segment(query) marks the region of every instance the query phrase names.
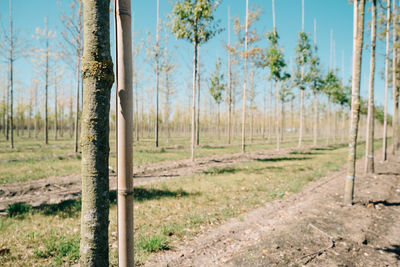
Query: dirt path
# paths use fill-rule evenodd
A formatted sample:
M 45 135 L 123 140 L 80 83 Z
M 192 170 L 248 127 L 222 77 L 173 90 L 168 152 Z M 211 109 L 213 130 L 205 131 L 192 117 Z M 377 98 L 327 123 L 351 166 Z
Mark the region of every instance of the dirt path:
M 369 176 L 358 175 L 355 188 L 356 203 L 353 207 L 342 206 L 342 195 L 345 177 L 344 171 L 337 172 L 310 184 L 301 192 L 285 199 L 275 201 L 244 215 L 240 219 L 233 219 L 190 240 L 167 252 L 158 254 L 146 265 L 151 266 L 313 266 L 400 266 L 400 156 L 390 158 L 389 162 L 379 163 L 380 157 L 376 161 L 376 174 Z M 361 173 L 364 161 L 360 159 L 357 163 L 359 173 Z
M 302 149 L 288 148 L 277 151 L 266 150 L 262 151 L 249 152 L 245 154 L 239 153 L 198 158 L 194 163 L 189 160 L 182 160 L 157 163 L 135 167 L 134 172 L 134 185 L 137 186 L 155 182 L 164 179 L 188 175 L 195 173 L 200 173 L 212 167 L 219 168 L 243 162 L 252 161 L 256 159 L 261 159 L 272 158 L 286 155 L 293 151 L 308 150 L 316 147 L 306 146 Z M 64 177 L 55 177 L 0 185 L 0 212 L 4 211 L 10 203 L 24 202 L 34 207 L 44 204 L 56 204 L 69 199 L 74 199 L 80 196 L 81 192 L 81 182 L 79 174 L 75 174 Z M 116 190 L 116 176 L 114 171 L 110 169 L 110 190 Z

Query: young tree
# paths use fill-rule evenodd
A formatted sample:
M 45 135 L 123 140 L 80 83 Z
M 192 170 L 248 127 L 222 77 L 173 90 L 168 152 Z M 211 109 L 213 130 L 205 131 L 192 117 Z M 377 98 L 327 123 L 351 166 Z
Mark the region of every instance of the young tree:
M 369 89 L 368 107 L 367 124 L 366 142 L 365 173 L 374 173 L 374 90 L 375 68 L 375 59 L 376 37 L 376 27 L 377 29 L 376 18 L 377 14 L 376 7 L 376 0 L 372 0 L 372 7 L 371 14 L 372 12 L 371 31 L 371 59 L 370 66 Z M 386 41 L 385 68 L 385 90 L 387 90 L 388 76 L 388 68 L 389 70 L 388 61 L 389 44 L 390 8 L 390 0 L 387 0 L 387 12 Z
M 253 46 L 259 41 L 259 37 L 257 33 L 255 28 L 253 28 L 254 24 L 259 20 L 261 9 L 258 9 L 249 11 L 248 4 L 248 0 L 246 0 L 246 16 L 245 23 L 241 25 L 239 18 L 234 19 L 234 26 L 235 32 L 237 36 L 238 42 L 232 46 L 228 46 L 231 52 L 235 54 L 244 61 L 243 81 L 242 100 L 242 123 L 241 127 L 242 131 L 242 153 L 246 152 L 245 151 L 246 141 L 246 108 L 247 104 L 248 62 L 249 59 L 254 61 L 255 56 L 260 52 L 260 48 Z
M 209 87 L 210 94 L 214 100 L 217 105 L 217 125 L 218 139 L 220 139 L 220 105 L 222 101 L 222 94 L 224 90 L 225 86 L 224 81 L 223 83 L 224 77 L 224 76 L 221 72 L 221 60 L 222 59 L 218 58 L 216 63 L 215 68 L 211 74 L 209 81 L 210 84 Z
M 305 77 L 309 74 L 307 74 L 305 69 L 309 62 L 312 55 L 311 51 L 312 48 L 309 39 L 309 35 L 302 30 L 298 35 L 298 40 L 296 50 L 296 64 L 298 68 L 296 75 L 297 84 L 300 90 L 300 95 L 299 102 L 300 112 L 299 114 L 300 118 L 299 123 L 300 121 L 299 133 L 298 146 L 301 147 L 302 145 L 304 122 L 304 92 L 306 88 L 307 83 Z
M 231 52 L 232 52 L 230 48 L 231 42 L 231 27 L 230 6 L 228 6 L 228 41 L 227 46 L 228 56 L 227 77 L 228 75 L 227 88 L 227 94 L 228 114 L 228 144 L 232 143 L 231 142 L 231 136 L 232 112 L 232 78 L 231 80 L 232 72 L 232 67 Z
M 292 90 L 292 82 L 290 79 L 286 79 L 288 80 L 283 81 L 281 87 L 279 91 L 279 99 L 281 103 L 281 127 L 280 125 L 281 133 L 280 140 L 283 141 L 285 129 L 285 103 L 287 103 L 291 101 L 295 98 L 295 96 Z
M 74 129 L 74 152 L 77 153 L 78 151 L 79 138 L 79 134 L 80 94 L 79 90 L 81 82 L 81 56 L 83 52 L 83 0 L 73 0 L 70 6 L 71 10 L 70 15 L 63 14 L 60 19 L 63 24 L 65 29 L 61 33 L 66 45 L 64 46 L 63 53 L 63 58 L 76 74 L 76 91 L 75 95 L 76 99 Z
M 192 43 L 194 49 L 192 95 L 192 130 L 191 153 L 191 160 L 194 161 L 195 135 L 195 114 L 196 110 L 195 106 L 196 94 L 196 87 L 197 69 L 198 65 L 197 61 L 198 51 L 198 46 L 203 43 L 205 43 L 218 33 L 220 30 L 217 22 L 214 21 L 214 12 L 219 4 L 219 0 L 178 0 L 174 6 L 172 12 L 172 31 L 178 39 L 185 39 Z
M 392 24 L 393 22 L 392 31 L 393 35 L 392 42 L 392 73 L 393 107 L 393 118 L 392 122 L 393 130 L 393 144 L 392 155 L 400 148 L 400 132 L 399 119 L 400 121 L 399 114 L 399 97 L 400 93 L 399 74 L 397 70 L 398 66 L 398 49 L 399 29 L 398 24 L 399 16 L 398 12 L 396 8 L 396 1 L 394 0 L 392 2 L 393 7 Z
M 365 0 L 354 0 L 354 8 L 353 51 L 353 62 L 352 83 L 351 120 L 349 142 L 349 149 L 347 173 L 345 184 L 344 197 L 344 205 L 352 205 L 354 194 L 354 183 L 356 171 L 355 167 L 356 161 L 356 150 L 359 119 L 360 105 L 360 93 L 361 71 L 362 51 L 364 35 Z
M 389 52 L 389 45 L 390 39 L 389 35 L 390 19 L 390 1 L 388 0 L 386 28 L 387 31 L 386 36 L 386 40 L 385 61 L 385 83 L 384 104 L 384 115 L 383 136 L 383 147 L 382 145 L 383 160 L 386 161 L 387 159 L 387 109 L 388 87 L 388 80 L 389 64 L 388 60 Z M 375 12 L 375 15 L 373 14 L 376 18 L 376 3 L 377 2 L 373 1 L 373 8 L 372 12 Z M 395 127 L 397 126 L 393 125 L 393 129 L 397 128 Z M 397 78 L 393 77 L 393 81 Z M 396 103 L 396 99 L 392 99 L 395 101 Z M 393 117 L 395 118 L 397 114 Z M 374 17 L 373 18 L 374 21 Z
M 80 242 L 80 266 L 109 266 L 108 230 L 109 220 L 109 136 L 109 117 L 111 88 L 114 81 L 112 60 L 110 50 L 110 0 L 84 0 L 84 50 L 82 61 L 82 74 L 84 90 L 84 103 L 82 113 L 82 129 L 81 136 L 82 158 L 82 202 Z
M 48 116 L 48 96 L 49 78 L 50 66 L 49 68 L 50 61 L 50 57 L 54 56 L 51 50 L 50 45 L 50 40 L 54 38 L 56 33 L 48 28 L 48 20 L 46 17 L 44 21 L 45 23 L 45 29 L 36 28 L 36 35 L 34 35 L 34 39 L 38 40 L 38 46 L 33 48 L 31 52 L 31 57 L 36 70 L 40 72 L 40 74 L 44 76 L 45 96 L 45 128 L 44 126 L 45 132 L 45 144 L 48 144 L 48 131 L 49 127 Z
M 256 65 L 263 68 L 268 67 L 270 71 L 269 78 L 274 81 L 275 91 L 275 99 L 276 97 L 275 106 L 275 111 L 277 116 L 279 116 L 279 82 L 282 82 L 289 78 L 290 78 L 290 74 L 285 72 L 284 69 L 286 66 L 283 53 L 283 49 L 278 45 L 279 37 L 274 24 L 273 31 L 265 33 L 269 43 L 269 47 L 262 54 Z M 279 118 L 275 117 L 276 125 L 276 131 L 277 151 L 280 147 Z
M 318 49 L 314 38 L 314 47 L 312 56 L 310 58 L 310 68 L 308 74 L 305 79 L 312 92 L 314 97 L 313 106 L 314 111 L 313 134 L 313 145 L 317 145 L 319 125 L 319 94 L 324 86 L 324 82 L 321 76 L 320 61 L 317 53 Z
M 8 65 L 8 79 L 6 107 L 7 118 L 6 127 L 6 139 L 10 141 L 10 148 L 14 149 L 14 133 L 13 135 L 14 127 L 14 64 L 15 62 L 24 50 L 24 42 L 14 28 L 12 6 L 12 1 L 10 0 L 9 3 L 9 31 L 5 31 L 0 33 L 0 55 L 4 58 Z

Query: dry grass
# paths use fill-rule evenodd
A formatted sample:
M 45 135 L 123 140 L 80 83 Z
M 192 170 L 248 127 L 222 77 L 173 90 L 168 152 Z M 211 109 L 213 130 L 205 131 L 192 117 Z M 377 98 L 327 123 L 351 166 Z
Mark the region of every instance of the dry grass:
M 55 141 L 50 140 L 50 145 L 44 145 L 43 139 L 30 139 L 21 137 L 16 139 L 15 143 L 16 147 L 14 150 L 9 149 L 8 144 L 4 139 L 0 139 L 0 184 L 5 183 L 38 179 L 43 178 L 65 176 L 80 172 L 80 154 L 73 154 L 73 140 L 69 139 L 62 139 Z M 188 138 L 173 138 L 169 143 L 161 142 L 160 147 L 155 149 L 152 139 L 143 139 L 139 142 L 134 142 L 134 164 L 137 165 L 160 162 L 168 160 L 176 160 L 190 158 L 189 142 Z M 205 137 L 202 141 L 202 146 L 196 150 L 196 157 L 203 157 L 213 155 L 241 152 L 240 139 L 234 140 L 233 145 L 216 145 L 215 140 Z M 247 146 L 248 151 L 271 149 L 275 149 L 275 143 L 264 142 L 260 138 L 254 139 L 254 143 Z M 115 140 L 110 138 L 110 165 L 115 169 L 116 158 L 115 155 Z M 297 145 L 295 141 L 282 142 L 282 148 Z M 307 140 L 305 144 L 310 143 Z
M 176 246 L 180 241 L 189 239 L 208 228 L 223 223 L 229 218 L 236 217 L 267 202 L 300 191 L 306 183 L 325 175 L 329 171 L 336 171 L 344 165 L 348 150 L 346 146 L 312 150 L 301 153 L 293 153 L 284 157 L 268 160 L 262 160 L 240 164 L 227 168 L 206 170 L 203 174 L 173 179 L 150 185 L 135 188 L 135 203 L 134 207 L 135 223 L 135 258 L 137 264 L 145 262 L 153 253 Z M 76 262 L 79 243 L 80 205 L 79 201 L 70 201 L 61 205 L 43 207 L 37 210 L 14 212 L 15 217 L 0 217 L 0 223 L 0 257 L 0 266 L 67 265 Z M 116 206 L 112 203 L 110 211 L 110 257 L 112 265 L 117 265 L 116 236 Z M 358 149 L 360 157 L 365 151 L 362 144 Z M 378 147 L 382 142 L 376 142 Z

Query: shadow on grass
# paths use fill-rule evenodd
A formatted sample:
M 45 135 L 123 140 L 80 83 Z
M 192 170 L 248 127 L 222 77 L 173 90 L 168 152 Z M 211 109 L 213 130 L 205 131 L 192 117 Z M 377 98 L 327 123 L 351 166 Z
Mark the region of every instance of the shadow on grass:
M 335 146 L 322 147 L 318 148 L 314 148 L 313 150 L 320 151 L 331 151 L 339 149 L 344 147 L 347 145 L 333 145 Z
M 241 170 L 239 168 L 229 167 L 229 166 L 227 167 L 220 168 L 216 167 L 212 167 L 202 172 L 205 174 L 210 175 L 215 175 L 227 173 L 235 173 Z
M 223 149 L 226 147 L 222 146 L 215 146 L 205 145 L 200 148 L 207 149 Z
M 400 260 L 400 245 L 393 245 L 390 247 L 382 248 L 378 248 L 376 249 L 387 253 L 395 254 L 395 258 L 396 256 L 397 260 Z
M 257 161 L 262 162 L 273 162 L 290 161 L 305 160 L 312 159 L 312 157 L 279 157 L 275 158 L 266 158 L 264 159 L 260 158 L 256 159 Z
M 199 193 L 188 193 L 182 190 L 172 191 L 168 190 L 164 190 L 151 188 L 149 189 L 138 187 L 139 188 L 134 188 L 134 201 L 142 202 L 144 201 L 157 199 L 166 198 L 175 198 L 192 196 L 199 195 Z
M 308 151 L 294 151 L 289 154 L 296 155 L 322 155 L 323 153 Z
M 23 218 L 24 215 L 33 212 L 39 212 L 45 215 L 50 216 L 58 215 L 62 217 L 72 217 L 78 215 L 81 210 L 82 204 L 80 198 L 75 199 L 65 200 L 57 204 L 43 204 L 37 207 L 33 207 L 25 203 L 21 202 L 17 203 L 9 204 L 6 210 L 9 217 L 18 217 Z M 134 188 L 134 201 L 142 202 L 149 200 L 165 198 L 169 197 L 172 198 L 186 197 L 190 196 L 199 195 L 199 193 L 188 193 L 182 190 L 172 191 L 167 190 L 139 188 Z M 111 206 L 117 204 L 117 192 L 114 190 L 110 190 L 109 195 L 109 200 Z

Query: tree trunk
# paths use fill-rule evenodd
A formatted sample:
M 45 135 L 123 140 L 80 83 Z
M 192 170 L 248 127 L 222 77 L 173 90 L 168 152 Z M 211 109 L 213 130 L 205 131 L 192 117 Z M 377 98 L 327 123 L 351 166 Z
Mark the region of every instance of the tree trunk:
M 349 140 L 349 149 L 347 173 L 345 184 L 344 197 L 344 205 L 352 205 L 354 194 L 354 187 L 356 160 L 356 150 L 359 119 L 360 103 L 360 90 L 361 72 L 362 50 L 363 43 L 364 23 L 365 0 L 354 0 L 354 30 L 353 37 L 354 35 L 353 48 L 353 62 L 352 85 L 352 99 L 351 120 Z
M 279 92 L 278 83 L 275 79 L 275 119 L 274 117 L 276 124 L 275 122 L 276 140 L 277 150 L 280 150 L 280 135 L 279 124 L 280 120 L 279 111 Z
M 328 125 L 327 129 L 328 131 L 326 137 L 326 145 L 329 145 L 330 143 L 331 126 L 331 112 L 330 107 L 331 101 L 330 96 L 328 96 L 327 101 L 327 119 Z
M 248 54 L 247 56 L 248 42 L 248 0 L 246 0 L 246 12 L 245 33 L 245 44 L 244 65 L 244 80 L 242 106 L 242 149 L 241 147 L 242 153 L 245 153 L 245 145 L 246 147 L 245 140 L 245 133 L 246 113 L 246 101 L 247 81 L 247 60 Z
M 304 110 L 303 112 L 304 108 L 303 106 L 304 90 L 302 89 L 300 89 L 300 101 L 299 105 L 300 109 L 300 115 L 299 113 L 300 119 L 299 134 L 298 147 L 300 147 L 302 146 L 303 130 L 304 125 L 303 127 L 304 114 L 303 116 Z M 302 68 L 302 72 L 301 76 L 303 77 L 303 70 Z M 303 80 L 303 78 L 300 79 Z
M 13 149 L 14 147 L 14 140 L 13 131 L 14 127 L 13 116 L 13 68 L 13 63 L 14 59 L 13 55 L 14 51 L 13 36 L 13 31 L 12 10 L 12 2 L 11 0 L 9 1 L 10 13 L 10 56 L 9 60 L 10 66 L 10 148 Z
M 196 134 L 196 143 L 198 147 L 199 145 L 200 136 L 199 138 L 200 132 L 200 90 L 201 92 L 200 87 L 200 46 L 198 49 L 197 68 L 198 68 L 197 73 L 197 78 L 196 76 L 197 84 L 197 111 Z
M 285 114 L 284 101 L 281 101 L 281 139 L 282 143 L 284 139 L 285 123 Z
M 397 67 L 398 61 L 397 57 L 398 29 L 398 16 L 396 8 L 396 2 L 397 1 L 393 0 L 393 17 L 392 21 L 393 25 L 393 40 L 392 38 L 393 46 L 392 44 L 393 50 L 392 72 L 393 102 L 393 117 L 392 121 L 393 135 L 393 139 L 392 154 L 394 155 L 396 151 L 400 148 L 400 138 L 399 133 L 400 135 L 399 120 L 399 97 L 398 78 L 399 76 L 397 72 Z
M 367 122 L 366 145 L 366 152 L 365 173 L 374 173 L 374 89 L 375 67 L 375 60 L 376 38 L 376 0 L 373 0 L 371 14 L 372 12 L 371 31 L 371 59 L 370 66 L 369 89 L 368 109 Z M 387 87 L 388 79 L 388 72 L 389 68 L 388 63 L 389 42 L 390 10 L 390 0 L 388 0 L 387 16 L 386 29 L 386 42 L 385 69 L 385 87 Z
M 55 78 L 54 83 L 55 81 L 54 88 L 55 97 L 54 108 L 54 114 L 55 112 L 54 119 L 54 139 L 57 140 L 58 121 L 57 112 L 57 104 L 58 106 L 57 99 L 57 73 L 55 73 Z
M 157 0 L 157 14 L 156 21 L 157 19 L 156 28 L 156 78 L 156 100 L 155 119 L 155 146 L 158 147 L 159 145 L 159 64 L 159 55 L 159 27 L 159 0 Z
M 49 41 L 48 26 L 48 22 L 46 17 L 46 31 L 45 29 L 46 35 L 46 52 L 45 79 L 45 143 L 47 146 L 48 142 L 48 131 L 49 127 L 48 122 L 48 88 L 49 68 Z
M 232 90 L 231 73 L 232 75 L 231 68 L 231 52 L 229 48 L 228 50 L 228 76 L 228 144 L 231 144 L 231 123 L 232 117 L 231 119 L 232 113 Z M 230 8 L 228 5 L 228 44 L 230 47 Z
M 314 121 L 313 138 L 313 145 L 315 146 L 317 145 L 318 137 L 318 130 L 319 112 L 319 107 L 318 96 L 318 92 L 315 92 L 314 95 Z
M 111 88 L 114 80 L 112 59 L 110 53 L 110 47 L 109 12 L 110 4 L 108 0 L 84 0 L 84 52 L 82 60 L 82 75 L 84 87 L 81 140 L 82 154 L 82 167 L 81 171 L 82 181 L 82 200 L 80 252 L 80 266 L 109 266 L 108 226 L 109 222 L 109 135 L 109 116 Z
M 197 40 L 195 40 L 193 46 L 194 44 L 194 49 L 193 70 L 193 74 L 192 95 L 192 105 L 191 110 L 192 108 L 192 113 L 191 138 L 191 161 L 194 161 L 194 157 L 195 157 L 194 153 L 195 147 L 195 129 L 196 109 L 196 88 L 197 68 L 197 60 L 198 52 L 197 54 L 198 46 Z M 197 21 L 195 21 L 195 33 L 197 30 Z

